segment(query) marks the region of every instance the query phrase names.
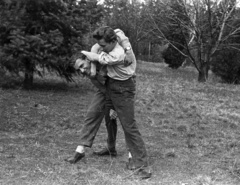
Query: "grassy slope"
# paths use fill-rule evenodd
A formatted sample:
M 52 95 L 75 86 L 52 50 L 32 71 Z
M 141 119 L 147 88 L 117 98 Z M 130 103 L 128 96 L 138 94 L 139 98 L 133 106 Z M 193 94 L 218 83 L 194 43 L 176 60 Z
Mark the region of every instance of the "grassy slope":
M 58 79 L 52 77 L 45 81 L 39 80 L 34 91 L 26 91 L 19 89 L 0 89 L 0 184 L 44 184 L 49 185 L 100 184 L 104 185 L 109 184 L 130 184 L 195 185 L 235 185 L 240 184 L 240 127 L 239 123 L 240 117 L 240 87 L 238 86 L 215 83 L 211 78 L 209 83 L 203 84 L 196 83 L 197 73 L 187 68 L 175 71 L 164 67 L 158 64 L 140 63 L 138 69 L 138 89 L 136 99 L 136 118 L 145 141 L 149 155 L 150 169 L 153 173 L 153 178 L 142 182 L 124 168 L 127 156 L 122 128 L 119 127 L 117 148 L 119 154 L 118 158 L 100 157 L 92 156 L 92 151 L 105 145 L 106 133 L 104 123 L 101 127 L 92 149 L 86 149 L 87 156 L 85 160 L 75 165 L 69 165 L 62 160 L 73 153 L 78 143 L 78 135 L 83 123 L 84 115 L 94 90 L 87 78 L 72 84 L 67 84 Z

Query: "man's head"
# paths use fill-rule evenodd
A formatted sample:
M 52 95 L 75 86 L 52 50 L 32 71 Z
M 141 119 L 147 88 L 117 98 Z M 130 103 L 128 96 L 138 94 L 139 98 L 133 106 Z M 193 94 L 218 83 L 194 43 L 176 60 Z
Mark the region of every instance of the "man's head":
M 95 38 L 100 46 L 103 48 L 103 51 L 108 53 L 108 52 L 112 51 L 115 46 L 117 42 L 117 36 L 113 29 L 107 26 L 103 26 L 105 27 L 101 27 L 94 31 L 93 36 L 93 38 Z
M 91 67 L 90 61 L 88 60 L 86 56 L 81 53 L 78 57 L 78 58 L 75 63 L 74 67 L 76 70 L 80 70 L 81 73 L 85 75 L 90 75 L 90 71 Z

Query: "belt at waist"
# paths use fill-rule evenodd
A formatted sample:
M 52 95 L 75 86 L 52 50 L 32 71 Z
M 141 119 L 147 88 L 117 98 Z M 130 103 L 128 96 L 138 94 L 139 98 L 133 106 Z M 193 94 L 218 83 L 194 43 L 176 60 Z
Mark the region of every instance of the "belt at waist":
M 127 82 L 133 80 L 135 80 L 136 76 L 137 75 L 134 75 L 129 78 L 125 80 L 118 80 L 108 77 L 107 78 L 108 81 L 111 82 L 121 82 L 119 83 L 124 82 L 122 83 Z

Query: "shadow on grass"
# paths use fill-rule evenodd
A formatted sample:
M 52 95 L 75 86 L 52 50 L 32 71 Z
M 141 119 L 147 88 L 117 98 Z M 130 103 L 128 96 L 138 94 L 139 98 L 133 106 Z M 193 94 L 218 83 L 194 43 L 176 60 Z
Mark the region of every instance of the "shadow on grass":
M 90 90 L 90 91 L 93 90 L 91 86 L 91 85 L 85 83 L 80 81 L 68 82 L 66 80 L 59 78 L 54 79 L 42 78 L 38 78 L 34 79 L 34 81 L 33 86 L 29 89 L 25 89 L 23 85 L 24 78 L 20 76 L 14 77 L 16 76 L 6 75 L 2 75 L 0 81 L 0 88 L 7 90 L 20 90 L 18 89 L 29 91 L 33 91 L 46 92 L 50 91 L 59 92 L 80 92 L 85 94 L 86 93 Z
M 38 82 L 34 83 L 31 89 L 28 90 L 39 91 L 58 91 L 62 92 L 69 91 L 71 89 L 73 89 L 73 87 L 69 86 L 70 85 L 66 82 Z

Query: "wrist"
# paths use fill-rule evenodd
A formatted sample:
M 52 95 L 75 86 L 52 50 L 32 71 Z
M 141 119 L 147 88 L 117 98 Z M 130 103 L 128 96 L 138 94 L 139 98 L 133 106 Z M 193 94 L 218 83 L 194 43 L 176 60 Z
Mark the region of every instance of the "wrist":
M 131 51 L 133 49 L 129 46 L 125 48 L 124 49 L 125 53 L 127 53 Z

